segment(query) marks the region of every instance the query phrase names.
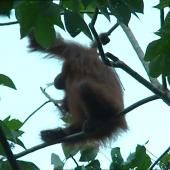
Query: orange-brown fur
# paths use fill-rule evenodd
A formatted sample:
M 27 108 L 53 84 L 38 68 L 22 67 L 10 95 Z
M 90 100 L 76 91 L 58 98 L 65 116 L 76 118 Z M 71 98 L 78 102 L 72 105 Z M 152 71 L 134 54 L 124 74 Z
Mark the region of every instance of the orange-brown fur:
M 71 114 L 72 114 L 72 121 L 70 126 L 62 129 L 60 128 L 49 130 L 42 131 L 41 134 L 43 140 L 48 143 L 54 143 L 58 139 L 81 131 L 83 127 L 90 133 L 87 139 L 102 140 L 115 135 L 121 130 L 127 130 L 127 125 L 124 116 L 118 116 L 118 113 L 124 109 L 123 98 L 121 86 L 116 73 L 112 69 L 108 67 L 100 60 L 98 55 L 96 49 L 92 48 L 87 48 L 80 45 L 72 42 L 68 42 L 61 39 L 56 41 L 53 47 L 45 50 L 38 44 L 33 35 L 31 35 L 29 39 L 30 39 L 30 43 L 29 47 L 33 50 L 38 50 L 44 52 L 50 53 L 53 57 L 60 58 L 64 60 L 63 67 L 61 72 L 56 78 L 54 82 L 55 87 L 59 89 L 63 89 L 65 92 L 65 97 L 63 101 L 63 109 Z M 75 142 L 79 142 L 79 138 Z

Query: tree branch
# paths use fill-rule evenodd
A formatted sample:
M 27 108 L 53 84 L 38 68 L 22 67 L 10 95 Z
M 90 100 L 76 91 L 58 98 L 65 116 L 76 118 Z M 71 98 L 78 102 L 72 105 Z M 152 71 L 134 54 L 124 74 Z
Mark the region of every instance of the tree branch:
M 16 160 L 17 159 L 31 153 L 40 149 L 42 149 L 49 146 L 60 143 L 67 142 L 75 141 L 78 137 L 79 141 L 81 138 L 82 140 L 86 138 L 88 134 L 89 133 L 86 133 L 82 130 L 81 132 L 73 134 L 63 138 L 59 139 L 53 143 L 52 144 L 48 144 L 44 143 L 31 148 L 24 151 L 15 155 Z M 151 96 L 147 98 L 143 99 L 128 107 L 118 114 L 119 116 L 123 116 L 134 109 L 144 104 L 154 100 L 159 99 L 156 95 L 152 95 L 154 96 Z
M 0 26 L 4 26 L 17 24 L 20 22 L 17 21 L 12 21 L 14 22 L 1 23 L 0 22 Z
M 160 99 L 158 96 L 154 95 L 152 95 L 152 96 L 145 98 L 133 104 L 126 108 L 121 112 L 118 114 L 121 115 L 121 116 L 126 114 L 131 111 L 142 105 L 152 101 L 155 100 Z
M 79 132 L 65 137 L 63 138 L 61 138 L 57 140 L 53 143 L 49 144 L 44 143 L 33 147 L 22 152 L 14 155 L 15 159 L 17 159 L 33 152 L 46 147 L 56 144 L 65 142 L 65 143 L 69 142 L 73 142 L 74 141 L 78 138 L 78 139 L 82 140 L 86 138 L 88 134 L 83 131 Z
M 144 53 L 141 48 L 133 33 L 129 27 L 128 27 L 124 24 L 120 22 L 119 23 L 120 25 L 128 38 L 131 44 L 140 60 L 144 67 L 144 69 L 145 69 L 152 84 L 156 87 L 160 89 L 162 89 L 162 87 L 158 80 L 149 76 L 149 63 L 144 61 Z
M 0 142 L 6 154 L 8 160 L 12 169 L 15 170 L 19 170 L 20 169 L 18 165 L 12 152 L 9 144 L 6 138 L 1 125 L 0 126 Z
M 122 61 L 120 60 L 112 54 L 110 53 L 105 53 L 107 54 L 105 55 L 113 61 L 109 63 L 110 66 L 120 68 L 122 69 L 143 85 L 150 90 L 159 97 L 168 105 L 170 106 L 170 97 L 165 92 L 160 90 L 161 89 L 158 89 L 140 75 L 132 69 Z
M 90 22 L 89 26 L 94 37 L 97 44 L 98 49 L 101 57 L 103 61 L 103 62 L 107 64 L 108 61 L 106 57 L 105 56 L 104 49 L 103 51 L 102 43 L 96 31 L 94 26 L 95 24 L 95 22 L 97 18 L 96 19 L 98 12 L 97 14 L 98 10 L 96 10 L 96 13 L 95 13 L 91 23 Z

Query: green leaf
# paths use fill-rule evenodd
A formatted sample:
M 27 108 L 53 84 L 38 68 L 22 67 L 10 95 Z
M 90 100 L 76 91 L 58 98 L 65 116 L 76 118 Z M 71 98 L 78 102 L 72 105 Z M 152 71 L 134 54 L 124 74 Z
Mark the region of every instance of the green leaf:
M 8 127 L 9 129 L 13 130 L 17 130 L 22 126 L 22 122 L 17 119 L 11 119 L 13 120 L 5 119 L 4 122 Z
M 80 11 L 80 7 L 81 5 L 80 0 L 68 0 L 70 1 L 66 0 L 61 0 L 60 5 L 61 5 L 66 9 L 68 9 L 74 12 L 79 13 Z
M 59 156 L 53 153 L 52 152 L 51 159 L 51 164 L 54 165 L 54 170 L 62 170 L 64 166 L 64 164 L 61 160 Z
M 3 146 L 0 144 L 0 157 L 2 155 L 2 156 L 6 156 L 6 153 L 4 152 Z M 1 166 L 1 163 L 0 163 Z M 2 162 L 0 161 L 0 162 Z
M 83 165 L 82 166 L 78 166 L 73 170 L 87 170 L 87 168 Z
M 107 4 L 107 1 L 105 0 L 92 0 L 94 1 L 90 0 L 81 0 L 83 4 L 83 6 L 87 9 L 89 9 L 90 6 L 90 9 L 94 9 L 92 10 L 94 11 L 96 7 L 100 8 L 105 6 L 106 8 Z
M 151 164 L 151 158 L 147 155 L 146 150 L 147 149 L 143 146 L 139 145 L 137 145 L 136 150 L 134 153 L 130 154 L 128 158 L 127 157 L 127 162 L 124 164 L 124 168 L 127 169 L 129 168 L 130 169 L 136 168 L 134 169 L 139 170 L 148 169 Z
M 170 30 L 169 32 L 170 26 L 170 12 L 167 13 L 169 14 L 167 14 L 165 19 L 164 24 L 158 32 L 156 32 L 157 35 L 162 37 L 163 39 L 165 37 L 166 40 L 167 36 L 170 40 Z
M 87 162 L 95 159 L 98 153 L 99 149 L 99 147 L 97 146 L 90 145 L 86 146 L 80 150 L 81 156 L 79 161 L 83 162 Z
M 162 156 L 164 157 L 160 160 L 159 165 L 161 169 L 166 170 L 170 169 L 170 153 L 168 153 L 164 156 Z
M 7 118 L 2 121 L 0 121 L 0 124 L 3 129 L 4 132 L 7 139 L 8 140 L 14 143 L 19 145 L 24 148 L 25 148 L 24 144 L 22 142 L 18 137 L 20 137 L 23 133 L 24 132 L 18 129 L 22 126 L 22 124 L 19 120 L 15 119 L 10 120 L 10 116 L 7 117 Z
M 19 166 L 21 170 L 40 170 L 36 165 L 31 162 L 21 161 L 17 161 L 17 163 Z M 0 170 L 11 170 L 11 166 L 10 166 L 8 161 L 0 161 Z
M 17 161 L 18 165 L 19 165 L 20 169 L 25 170 L 40 170 L 35 164 L 31 162 L 21 161 Z
M 149 66 L 150 75 L 153 77 L 157 77 L 161 74 L 163 74 L 165 76 L 169 76 L 170 74 L 170 66 L 169 68 L 170 62 L 170 50 L 169 52 L 170 46 L 169 39 L 170 37 L 167 36 L 166 38 L 165 36 L 163 38 L 154 41 L 149 44 L 146 51 L 145 58 L 143 58 L 147 61 L 150 61 Z
M 63 8 L 57 4 L 53 3 L 50 3 L 50 4 L 46 10 L 44 10 L 44 12 L 49 20 L 50 23 L 51 21 L 51 23 L 56 25 L 60 27 L 60 28 L 64 30 L 64 26 L 62 20 L 61 21 L 61 16 L 60 12 L 63 12 Z
M 92 39 L 92 36 L 90 31 L 87 25 L 84 20 L 81 16 L 81 15 L 71 11 L 67 10 L 66 9 L 64 13 L 64 17 L 65 25 L 67 30 L 70 34 L 73 37 L 77 36 L 81 31 L 85 34 L 91 39 Z
M 39 17 L 36 22 L 35 27 L 34 33 L 36 40 L 42 47 L 47 48 L 51 47 L 54 43 L 56 40 L 56 33 L 53 25 L 46 20 L 44 19 L 46 18 Z
M 110 21 L 110 17 L 107 7 L 101 7 L 100 10 L 103 15 Z
M 159 56 L 160 56 L 161 50 L 161 41 L 159 38 L 158 40 L 152 41 L 148 46 L 146 50 L 145 57 L 144 56 L 145 61 L 150 61 Z
M 159 56 L 155 58 L 149 63 L 149 73 L 151 77 L 155 77 L 155 78 L 159 76 L 162 72 L 162 62 L 160 57 Z
M 131 17 L 131 13 L 129 7 L 128 7 L 126 2 L 124 1 L 120 1 L 110 0 L 109 7 L 109 8 L 111 12 L 118 20 L 122 22 L 126 25 L 128 25 L 129 21 Z
M 101 170 L 100 166 L 100 162 L 98 160 L 94 160 L 90 162 L 86 167 L 87 170 Z
M 62 146 L 63 151 L 66 158 L 67 159 L 71 157 L 69 156 L 73 156 L 78 153 L 79 149 L 80 148 L 76 145 L 71 145 L 63 143 Z
M 21 37 L 22 38 L 29 34 L 32 31 L 34 31 L 35 37 L 38 42 L 41 45 L 45 48 L 47 48 L 51 47 L 54 43 L 56 39 L 55 31 L 54 29 L 54 25 L 56 25 L 63 29 L 64 29 L 64 26 L 61 19 L 60 13 L 63 9 L 57 4 L 56 4 L 51 1 L 46 1 L 42 3 L 41 1 L 22 1 L 24 2 L 18 4 L 16 8 L 16 17 L 20 23 Z
M 17 19 L 20 24 L 21 39 L 22 38 L 24 37 L 30 33 L 32 29 L 35 25 L 36 21 L 39 16 L 41 12 L 40 10 L 39 3 L 35 1 L 29 2 L 31 1 L 24 1 L 20 3 L 19 2 L 19 6 L 18 4 L 15 10 L 15 14 Z
M 12 88 L 16 90 L 15 84 L 13 82 L 9 77 L 3 74 L 0 74 L 0 85 L 6 86 Z
M 162 9 L 166 7 L 169 7 L 170 5 L 170 0 L 160 0 L 160 3 L 154 7 L 161 9 Z
M 122 169 L 123 165 L 123 161 L 124 163 L 122 156 L 120 152 L 120 148 L 118 147 L 114 148 L 111 150 L 111 152 L 112 162 L 110 166 L 110 170 L 113 170 Z
M 144 5 L 143 0 L 134 0 L 136 1 L 129 0 L 124 1 L 126 2 L 127 7 L 129 7 L 130 11 L 134 13 L 135 12 L 143 13 L 144 7 Z
M 85 8 L 89 5 L 90 5 L 91 2 L 92 4 L 92 1 L 90 0 L 82 0 L 82 2 Z
M 10 14 L 10 12 L 13 7 L 14 0 L 1 0 L 0 3 L 0 15 L 5 15 L 9 16 Z

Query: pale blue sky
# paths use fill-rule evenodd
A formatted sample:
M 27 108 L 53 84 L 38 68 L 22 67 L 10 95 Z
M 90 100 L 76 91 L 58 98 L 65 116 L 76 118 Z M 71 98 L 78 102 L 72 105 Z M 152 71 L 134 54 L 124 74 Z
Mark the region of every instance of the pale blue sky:
M 0 104 L 0 119 L 5 117 L 10 114 L 13 118 L 17 118 L 24 120 L 28 115 L 45 101 L 47 100 L 41 92 L 39 87 L 53 81 L 54 77 L 59 73 L 62 63 L 57 60 L 51 59 L 41 59 L 45 54 L 35 53 L 28 53 L 27 44 L 27 39 L 19 40 L 19 25 L 13 25 L 9 26 L 0 27 L 0 46 L 1 50 L 0 61 L 0 73 L 8 75 L 14 82 L 18 90 L 16 91 L 0 86 L 0 95 L 1 99 Z M 148 140 L 147 148 L 155 155 L 159 156 L 169 145 L 170 138 L 168 135 L 170 127 L 169 121 L 170 117 L 170 110 L 164 103 L 159 100 L 145 105 L 127 114 L 126 118 L 129 126 L 129 132 L 123 134 L 107 148 L 121 146 L 122 155 L 126 158 L 129 153 L 134 151 L 137 144 L 143 144 Z M 22 139 L 28 148 L 41 143 L 39 132 L 43 129 L 56 127 L 62 125 L 58 114 L 56 114 L 57 110 L 53 104 L 48 104 L 31 118 L 23 128 L 25 132 Z M 133 16 L 130 23 L 131 28 L 144 52 L 149 42 L 157 38 L 153 33 L 159 29 L 159 10 L 152 8 L 159 1 L 151 0 L 149 1 L 145 0 L 145 15 L 140 15 L 140 19 L 138 19 Z M 111 42 L 105 49 L 105 51 L 109 51 L 113 53 L 146 78 L 148 78 L 132 47 L 123 31 L 118 27 L 111 36 Z M 125 89 L 124 94 L 125 106 L 128 106 L 139 100 L 151 95 L 152 93 L 123 71 L 118 69 L 118 73 Z M 51 152 L 57 153 L 64 159 L 60 145 L 56 145 L 40 150 L 22 158 L 23 159 L 32 161 L 38 165 L 41 170 L 51 170 L 53 169 L 50 163 Z M 106 30 L 111 26 L 105 18 L 100 17 L 97 24 L 97 28 L 98 32 L 102 32 Z M 78 42 L 89 45 L 89 40 L 83 35 L 81 35 L 76 38 L 77 43 Z M 57 99 L 61 98 L 62 92 L 52 89 L 48 92 Z M 106 148 L 102 148 L 99 158 L 103 159 L 104 155 L 110 158 L 110 153 L 106 152 Z M 102 166 L 104 168 L 108 168 L 109 159 L 106 160 Z M 0 22 L 6 22 L 10 20 L 7 18 L 0 18 Z M 69 34 L 64 33 L 64 37 L 70 40 Z M 16 152 L 21 151 L 21 148 L 17 148 Z M 68 168 L 70 164 L 71 161 L 67 163 Z M 116 21 L 112 18 L 113 23 Z M 11 18 L 11 21 L 16 19 Z

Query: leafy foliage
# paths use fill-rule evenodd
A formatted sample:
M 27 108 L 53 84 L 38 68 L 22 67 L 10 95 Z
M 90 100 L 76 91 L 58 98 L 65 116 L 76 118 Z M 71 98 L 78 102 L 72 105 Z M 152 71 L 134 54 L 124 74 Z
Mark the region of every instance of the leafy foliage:
M 146 149 L 144 146 L 139 145 L 136 147 L 136 151 L 128 156 L 127 161 L 126 163 L 125 161 L 125 168 L 128 169 L 132 168 L 132 169 L 134 168 L 138 170 L 143 169 L 148 169 L 151 164 L 151 158 L 149 156 L 148 154 L 147 156 Z
M 123 161 L 124 163 L 122 156 L 120 152 L 120 148 L 116 147 L 117 148 L 113 148 L 111 151 L 112 162 L 110 166 L 110 169 L 113 170 L 122 169 L 123 167 Z
M 132 14 L 137 16 L 137 13 L 143 13 L 144 3 L 143 5 L 143 0 L 125 0 L 127 1 L 119 0 L 60 0 L 58 4 L 51 0 L 39 0 L 35 1 L 29 0 L 0 0 L 0 15 L 10 16 L 12 8 L 14 9 L 16 18 L 19 23 L 21 38 L 27 36 L 30 32 L 34 32 L 36 40 L 44 47 L 49 48 L 54 44 L 56 39 L 56 30 L 61 29 L 67 31 L 73 38 L 82 32 L 92 40 L 92 36 L 89 28 L 84 18 L 86 13 L 91 18 L 94 14 L 97 7 L 100 13 L 106 17 L 110 22 L 110 16 L 114 15 L 119 21 L 127 25 L 128 25 Z M 170 51 L 169 53 L 170 45 L 169 41 L 170 37 L 169 27 L 170 29 L 170 12 L 167 13 L 164 25 L 156 33 L 159 37 L 159 39 L 155 40 L 148 45 L 145 56 L 145 60 L 149 62 L 150 74 L 153 77 L 157 77 L 160 75 L 167 76 L 170 83 Z M 84 170 L 101 169 L 101 165 L 97 157 L 99 150 L 98 146 L 88 146 L 81 148 L 77 146 L 73 147 L 65 144 L 62 144 L 63 151 L 65 156 L 65 161 L 62 161 L 59 156 L 53 153 L 51 156 L 51 162 L 55 170 L 64 169 L 64 166 L 67 160 L 72 159 L 75 161 L 76 165 L 75 170 Z M 151 157 L 148 155 L 144 146 L 138 145 L 134 153 L 131 153 L 126 160 L 124 160 L 118 147 L 111 149 L 111 159 L 110 170 L 115 170 L 120 169 L 124 170 L 135 169 L 148 169 L 151 164 Z M 25 149 L 24 143 L 19 139 L 24 132 L 21 129 L 23 123 L 16 119 L 11 119 L 10 116 L 3 120 L 0 120 L 0 124 L 4 131 L 7 139 L 12 149 L 15 145 L 19 145 Z M 0 161 L 0 169 L 5 170 L 12 169 L 7 161 L 5 161 L 6 156 L 2 145 L 0 145 L 0 155 L 2 158 Z M 7 75 L 0 74 L 0 84 L 15 89 L 16 88 L 12 80 Z M 39 168 L 32 163 L 23 161 L 16 161 L 23 170 L 38 170 Z M 168 153 L 159 163 L 159 167 L 163 169 L 169 169 L 170 154 Z M 170 0 L 160 0 L 160 3 L 154 7 L 162 10 L 166 7 L 170 7 Z M 74 157 L 80 154 L 79 162 L 83 163 L 83 165 L 79 166 Z
M 166 170 L 170 169 L 170 153 L 168 153 L 160 160 L 159 165 L 161 169 Z
M 107 1 L 103 0 L 95 0 L 91 1 L 87 0 L 60 0 L 58 4 L 50 0 L 42 1 L 44 0 L 36 1 L 31 1 L 25 0 L 21 1 L 13 0 L 9 0 L 7 1 L 2 1 L 2 10 L 0 7 L 0 13 L 9 15 L 12 8 L 16 9 L 15 10 L 16 17 L 20 25 L 21 38 L 25 37 L 32 31 L 34 31 L 35 37 L 42 46 L 46 48 L 52 46 L 55 41 L 56 37 L 54 27 L 56 25 L 61 28 L 67 30 L 72 37 L 77 36 L 81 31 L 91 39 L 92 39 L 92 36 L 88 26 L 84 20 L 84 14 L 87 13 L 90 17 L 92 13 L 93 14 L 97 6 L 100 11 L 106 18 L 110 20 L 110 14 L 114 15 L 118 19 L 126 24 L 130 21 L 131 13 L 136 15 L 137 12 L 143 13 L 143 1 L 141 0 L 134 1 L 110 0 Z M 62 15 L 64 16 L 64 21 L 60 20 Z
M 112 149 L 111 151 L 111 155 L 112 161 L 110 165 L 110 170 L 119 170 L 117 169 L 126 170 L 133 169 L 142 170 L 140 169 L 144 170 L 148 169 L 151 164 L 151 160 L 150 156 L 146 153 L 146 149 L 144 146 L 138 145 L 137 144 L 136 150 L 135 152 L 130 154 L 127 159 L 128 160 L 124 161 L 122 156 L 120 152 L 120 148 L 117 147 Z M 81 152 L 80 161 L 87 162 L 89 163 L 86 165 L 79 166 L 77 162 L 77 167 L 75 167 L 75 170 L 86 170 L 97 169 L 101 169 L 99 160 L 96 159 L 97 154 L 99 149 L 91 146 L 85 147 Z M 52 154 L 53 160 L 53 164 L 57 167 L 56 165 L 60 165 L 61 169 L 65 167 L 63 166 L 65 163 L 64 161 L 63 163 L 59 157 L 60 156 L 55 155 L 55 160 L 54 158 L 54 154 Z M 163 167 L 163 162 L 167 162 L 166 163 L 170 160 L 168 159 L 164 159 L 166 160 L 162 160 L 161 164 Z M 66 157 L 67 161 L 69 159 L 72 159 L 72 157 Z M 169 158 L 168 155 L 167 158 Z
M 21 126 L 22 126 L 22 122 L 18 121 L 20 120 L 14 119 L 10 119 L 10 116 L 5 119 L 3 120 L 0 120 L 0 123 L 3 130 L 7 139 L 8 140 L 15 144 L 19 145 L 24 148 L 25 148 L 24 144 L 23 143 L 19 138 L 23 133 L 24 132 L 20 130 Z
M 2 128 L 5 134 L 6 138 L 10 143 L 11 148 L 13 148 L 15 145 L 16 144 L 26 149 L 23 142 L 19 139 L 24 132 L 20 130 L 23 124 L 22 122 L 16 119 L 10 119 L 10 116 L 4 119 L 5 120 L 0 120 L 0 125 Z M 3 161 L 6 156 L 6 153 L 5 153 L 3 148 L 1 144 L 0 145 L 0 156 L 2 160 L 0 162 L 0 170 L 11 170 L 11 167 L 8 161 Z M 19 160 L 21 161 L 17 161 L 17 163 L 21 169 L 28 170 L 39 170 L 39 168 L 34 164 L 30 162 L 23 161 Z
M 22 170 L 40 170 L 36 165 L 30 162 L 22 161 L 17 161 L 17 163 L 21 169 Z M 11 166 L 10 168 L 9 162 L 5 161 L 1 161 L 0 164 L 0 170 L 11 170 Z
M 169 68 L 170 62 L 170 50 L 169 52 L 170 44 L 169 42 L 170 38 L 170 34 L 169 30 L 170 26 L 170 12 L 168 12 L 166 16 L 164 24 L 156 33 L 160 38 L 157 40 L 155 40 L 148 45 L 145 56 L 145 60 L 150 62 L 149 67 L 150 71 L 150 75 L 153 77 L 157 77 L 161 75 L 162 74 L 163 76 L 167 76 L 169 80 L 170 74 L 170 66 Z M 161 0 L 159 4 L 156 7 L 161 9 L 166 7 L 170 5 L 170 4 L 169 0 Z
M 59 170 L 63 169 L 64 165 L 64 164 L 59 157 L 59 156 L 53 153 L 51 156 L 51 164 L 54 165 L 54 170 Z
M 91 146 L 86 146 L 80 150 L 81 156 L 79 161 L 84 162 L 88 162 L 95 159 L 98 153 L 99 149 L 99 147 L 94 145 L 89 145 Z

